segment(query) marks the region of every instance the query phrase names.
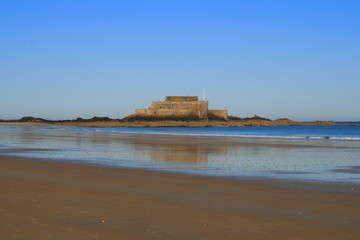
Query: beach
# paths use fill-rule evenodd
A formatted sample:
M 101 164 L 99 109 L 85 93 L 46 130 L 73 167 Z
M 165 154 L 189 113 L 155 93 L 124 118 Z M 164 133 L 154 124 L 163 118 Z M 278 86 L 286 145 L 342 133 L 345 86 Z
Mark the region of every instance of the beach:
M 358 156 L 359 146 L 357 141 L 327 141 L 250 138 L 209 137 L 208 132 L 226 131 L 223 129 L 138 129 L 141 133 L 130 133 L 136 129 L 99 129 L 27 124 L 23 125 L 3 125 L 0 130 L 0 239 L 154 239 L 336 239 L 358 239 L 360 235 L 360 190 L 358 180 Z M 187 134 L 191 131 L 206 131 L 205 136 L 177 136 L 181 133 Z M 255 131 L 266 131 L 262 128 Z
M 310 183 L 297 184 L 293 182 L 284 183 L 261 180 L 243 180 L 190 175 L 142 170 L 113 168 L 6 156 L 0 156 L 0 192 L 1 212 L 0 217 L 1 239 L 220 239 L 358 239 L 360 235 L 360 197 L 358 189 L 347 185 L 335 188 L 331 185 Z

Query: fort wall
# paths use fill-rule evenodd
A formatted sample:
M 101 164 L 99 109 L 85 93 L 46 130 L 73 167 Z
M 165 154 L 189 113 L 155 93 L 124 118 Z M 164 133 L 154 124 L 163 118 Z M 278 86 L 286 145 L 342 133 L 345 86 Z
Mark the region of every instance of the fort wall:
M 211 114 L 217 117 L 221 118 L 225 120 L 228 120 L 228 111 L 226 110 L 208 110 L 208 115 Z
M 183 101 L 181 102 L 186 101 L 198 101 L 198 97 L 196 96 L 167 96 L 165 100 L 166 101 Z
M 165 101 L 158 101 L 152 102 L 151 106 L 147 109 L 137 109 L 135 114 L 140 116 L 161 117 L 175 117 L 192 116 L 196 116 L 200 119 L 207 119 L 209 113 L 214 115 L 225 120 L 229 119 L 227 115 L 227 110 L 208 110 L 208 101 L 198 101 L 198 97 L 188 96 L 167 96 Z

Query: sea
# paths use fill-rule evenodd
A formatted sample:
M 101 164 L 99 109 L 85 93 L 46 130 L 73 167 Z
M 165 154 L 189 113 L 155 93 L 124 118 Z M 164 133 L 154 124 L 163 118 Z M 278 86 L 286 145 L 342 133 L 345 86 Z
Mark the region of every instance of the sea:
M 73 162 L 119 168 L 136 168 L 161 171 L 212 176 L 222 176 L 249 179 L 274 179 L 304 181 L 335 182 L 342 182 L 360 184 L 360 126 L 295 126 L 273 127 L 234 127 L 178 128 L 94 128 L 51 125 L 41 126 L 8 126 L 2 125 L 0 129 L 0 155 L 40 158 L 56 161 Z

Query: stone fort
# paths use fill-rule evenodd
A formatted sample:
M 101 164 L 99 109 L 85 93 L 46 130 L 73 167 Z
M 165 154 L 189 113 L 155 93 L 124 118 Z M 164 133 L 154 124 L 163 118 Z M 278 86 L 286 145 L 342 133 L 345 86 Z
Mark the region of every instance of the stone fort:
M 196 116 L 200 119 L 206 120 L 212 117 L 228 120 L 228 114 L 227 110 L 208 110 L 208 101 L 199 101 L 197 96 L 167 96 L 165 101 L 158 101 L 152 102 L 151 106 L 147 109 L 136 109 L 135 115 L 139 116 L 152 117 L 175 117 L 192 116 Z

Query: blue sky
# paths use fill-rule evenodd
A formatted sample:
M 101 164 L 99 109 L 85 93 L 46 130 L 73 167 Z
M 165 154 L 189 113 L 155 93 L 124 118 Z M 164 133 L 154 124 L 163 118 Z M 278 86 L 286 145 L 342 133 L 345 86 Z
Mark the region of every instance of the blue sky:
M 228 109 L 230 114 L 242 117 L 257 115 L 274 119 L 285 117 L 295 120 L 360 120 L 360 1 L 355 0 L 291 1 L 193 1 L 106 1 L 78 1 L 0 0 L 0 119 L 11 119 L 29 115 L 49 119 L 66 119 L 79 117 L 106 116 L 121 118 L 134 112 L 135 108 L 147 108 L 151 101 L 163 100 L 166 95 L 201 95 L 204 87 L 212 109 Z

